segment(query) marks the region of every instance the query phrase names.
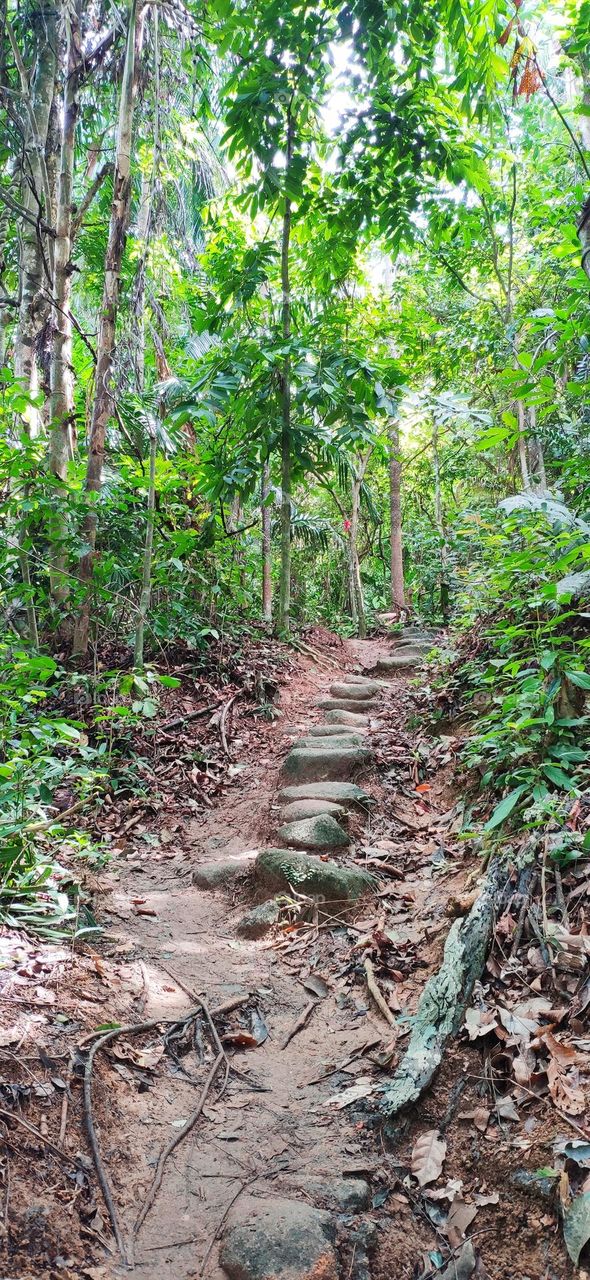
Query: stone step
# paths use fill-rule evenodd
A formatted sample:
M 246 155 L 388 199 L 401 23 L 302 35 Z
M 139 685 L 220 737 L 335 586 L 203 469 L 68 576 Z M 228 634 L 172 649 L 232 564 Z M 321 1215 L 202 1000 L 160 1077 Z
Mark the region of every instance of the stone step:
M 372 754 L 369 750 L 358 747 L 331 749 L 317 746 L 317 748 L 292 749 L 283 764 L 284 775 L 295 782 L 314 781 L 321 781 L 325 779 L 348 779 L 360 768 L 372 759 Z
M 375 803 L 374 798 L 361 788 L 353 783 L 342 781 L 325 781 L 321 782 L 310 782 L 283 787 L 278 794 L 278 803 L 286 804 L 307 799 L 329 801 L 348 806 L 355 806 L 365 809 L 371 808 Z
M 320 897 L 327 903 L 339 903 L 354 902 L 364 895 L 376 889 L 375 877 L 360 868 L 340 866 L 336 863 L 316 856 L 291 849 L 270 848 L 258 853 L 255 866 L 255 877 L 257 885 L 264 890 L 274 893 L 291 889 L 313 897 Z
M 338 698 L 344 698 L 354 702 L 366 700 L 374 696 L 379 693 L 381 687 L 378 683 L 374 682 L 361 682 L 356 684 L 345 682 L 333 684 L 330 688 L 330 696 Z
M 354 700 L 341 698 L 329 697 L 318 701 L 317 706 L 322 709 L 328 711 L 339 710 L 351 712 L 351 714 L 366 714 L 375 709 L 375 703 L 373 699 L 366 701 Z M 350 709 L 355 708 L 354 712 Z
M 401 670 L 414 668 L 420 664 L 424 658 L 424 652 L 409 648 L 391 656 L 379 659 L 374 670 L 381 672 L 388 673 L 393 673 Z
M 355 734 L 365 734 L 368 728 L 362 724 L 349 726 L 337 724 L 319 724 L 313 725 L 307 730 L 308 735 L 314 738 L 328 738 L 345 735 L 354 738 Z M 362 717 L 355 717 L 360 720 Z
M 328 710 L 325 716 L 325 721 L 332 725 L 346 725 L 359 728 L 368 728 L 370 723 L 368 716 L 355 712 L 350 711 L 346 708 L 342 707 L 334 708 Z
M 329 814 L 340 822 L 347 821 L 348 817 L 347 810 L 342 805 L 326 799 L 303 798 L 288 803 L 281 809 L 280 818 L 282 822 L 297 822 L 309 818 L 313 818 L 323 814 Z
M 297 821 L 289 822 L 283 825 L 278 832 L 279 839 L 287 845 L 296 849 L 311 850 L 333 850 L 350 846 L 350 837 L 331 814 L 322 814 Z
M 347 749 L 357 747 L 362 747 L 365 743 L 363 737 L 351 730 L 352 731 L 332 735 L 327 738 L 319 739 L 313 736 L 302 738 L 293 744 L 293 749 L 304 749 L 308 748 L 317 749 L 329 748 L 331 750 Z

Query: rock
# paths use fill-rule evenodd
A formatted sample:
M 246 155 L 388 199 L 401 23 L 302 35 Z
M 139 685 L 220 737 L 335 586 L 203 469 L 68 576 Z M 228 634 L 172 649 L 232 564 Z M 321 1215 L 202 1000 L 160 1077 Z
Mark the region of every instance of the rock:
M 348 673 L 341 677 L 343 683 L 347 684 L 368 686 L 373 685 L 380 689 L 388 688 L 386 681 L 376 681 L 374 677 L 363 674 Z
M 359 728 L 369 728 L 369 720 L 367 716 L 362 714 L 356 713 L 342 707 L 328 710 L 325 719 L 330 725 L 346 725 Z
M 280 913 L 280 907 L 277 899 L 271 899 L 254 907 L 243 916 L 236 925 L 236 932 L 241 936 L 248 939 L 257 939 L 263 936 L 278 921 Z
M 352 701 L 365 700 L 379 693 L 381 686 L 375 682 L 367 682 L 351 683 L 344 682 L 333 684 L 330 688 L 330 695 L 336 698 L 350 699 Z
M 329 800 L 304 798 L 287 804 L 282 808 L 280 817 L 283 822 L 297 822 L 323 814 L 330 814 L 333 818 L 343 821 L 348 817 L 344 807 Z
M 350 838 L 331 814 L 320 814 L 320 815 L 285 824 L 279 830 L 279 838 L 289 846 L 301 849 L 329 850 L 347 847 L 350 843 Z
M 369 762 L 371 758 L 371 752 L 360 747 L 335 749 L 319 746 L 315 748 L 293 749 L 286 758 L 283 765 L 283 771 L 286 777 L 295 781 L 320 781 L 324 779 L 347 779 L 358 769 Z
M 353 706 L 356 710 L 351 714 L 368 713 L 375 708 L 374 700 L 353 700 L 342 698 L 329 697 L 318 701 L 317 706 L 327 711 L 340 710 L 345 711 L 350 713 Z
M 294 1187 L 302 1186 L 315 1199 L 319 1199 L 330 1208 L 344 1213 L 357 1213 L 369 1209 L 371 1196 L 369 1184 L 362 1178 L 338 1178 L 332 1179 L 328 1176 L 312 1175 L 306 1175 L 303 1183 L 297 1176 L 290 1176 L 289 1183 Z
M 302 1202 L 276 1198 L 262 1199 L 242 1197 L 231 1212 L 223 1233 L 219 1257 L 222 1268 L 230 1280 L 339 1280 L 334 1249 L 335 1225 L 331 1214 Z
M 259 853 L 256 860 L 255 871 L 256 881 L 263 889 L 275 892 L 287 890 L 291 887 L 299 892 L 322 898 L 328 902 L 355 902 L 364 894 L 373 891 L 376 883 L 373 876 L 359 868 L 343 867 L 315 856 L 293 850 L 270 848 Z
M 344 805 L 355 805 L 367 810 L 375 804 L 373 797 L 369 796 L 363 789 L 349 782 L 325 781 L 316 783 L 312 782 L 294 786 L 286 786 L 279 792 L 278 799 L 279 803 L 289 803 L 306 799 L 331 801 Z
M 331 750 L 338 749 L 347 749 L 353 747 L 362 747 L 364 743 L 362 736 L 355 734 L 354 730 L 349 729 L 348 731 L 342 731 L 338 734 L 331 735 L 326 739 L 318 741 L 317 737 L 311 736 L 302 738 L 293 744 L 295 749 L 303 749 L 307 748 L 320 749 L 327 748 Z
M 365 724 L 329 724 L 312 724 L 311 728 L 308 728 L 307 732 L 310 737 L 338 737 L 343 734 L 350 737 L 355 737 L 355 733 L 367 733 Z M 356 717 L 362 721 L 363 716 Z M 329 746 L 329 742 L 326 742 L 326 746 Z
M 390 673 L 415 667 L 423 660 L 424 651 L 409 647 L 390 657 L 383 657 L 379 659 L 374 670 Z
M 203 864 L 195 868 L 192 873 L 192 883 L 200 888 L 212 890 L 216 888 L 228 886 L 235 880 L 248 874 L 254 865 L 255 853 L 253 852 L 246 855 L 239 855 L 235 858 L 229 858 L 222 860 Z

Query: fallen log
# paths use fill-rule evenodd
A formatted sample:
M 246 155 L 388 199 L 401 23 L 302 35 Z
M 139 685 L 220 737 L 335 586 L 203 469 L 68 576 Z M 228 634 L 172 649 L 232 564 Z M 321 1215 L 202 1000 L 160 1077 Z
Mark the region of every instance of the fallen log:
M 405 1053 L 391 1080 L 384 1088 L 381 1104 L 382 1111 L 390 1117 L 417 1100 L 431 1082 L 442 1060 L 447 1043 L 459 1030 L 476 981 L 481 977 L 490 945 L 494 923 L 504 896 L 504 886 L 508 879 L 506 872 L 499 860 L 495 860 L 489 868 L 479 896 L 466 917 L 456 920 L 448 933 L 441 967 L 426 983 L 413 1023 L 412 1033 Z

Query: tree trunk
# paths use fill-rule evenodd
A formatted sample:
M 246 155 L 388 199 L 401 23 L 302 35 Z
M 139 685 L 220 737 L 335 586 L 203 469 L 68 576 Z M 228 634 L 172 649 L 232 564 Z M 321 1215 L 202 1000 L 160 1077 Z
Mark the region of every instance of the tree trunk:
M 281 408 L 281 553 L 278 629 L 281 636 L 288 638 L 290 630 L 291 583 L 291 387 L 291 358 L 288 350 L 283 359 L 280 390 Z M 290 110 L 287 119 L 285 202 L 283 217 L 281 255 L 282 327 L 283 342 L 288 345 L 291 335 L 291 312 L 289 256 L 291 225 L 291 200 L 287 193 L 287 185 L 293 150 L 294 126 Z
M 590 114 L 585 114 L 590 111 L 590 68 L 587 57 L 583 56 L 579 60 L 581 64 L 583 83 L 582 106 L 585 110 L 578 116 L 579 126 L 583 147 L 590 152 Z M 578 234 L 580 239 L 582 251 L 582 265 L 586 273 L 590 278 L 590 196 L 588 196 L 582 208 L 578 229 Z
M 517 405 L 518 433 L 518 453 L 520 466 L 522 485 L 525 491 L 530 489 L 531 485 L 527 454 L 526 430 L 525 417 L 525 407 L 522 401 L 518 400 Z
M 390 505 L 390 583 L 392 608 L 404 611 L 406 607 L 405 602 L 401 511 L 401 472 L 399 426 L 396 419 L 391 419 L 389 430 L 389 483 Z
M 146 537 L 144 549 L 142 590 L 140 600 L 134 650 L 134 666 L 138 669 L 142 669 L 144 664 L 144 640 L 145 626 L 149 611 L 151 592 L 151 578 L 155 513 L 155 478 L 157 443 L 157 433 L 154 424 L 150 432 L 150 454 Z
M 351 605 L 354 601 L 354 606 L 351 610 L 352 616 L 355 623 L 358 637 L 362 639 L 366 637 L 366 619 L 358 550 L 358 536 L 360 501 L 360 492 L 364 471 L 364 466 L 353 479 L 351 491 L 351 515 L 349 537 Z
M 544 459 L 544 454 L 541 440 L 536 433 L 537 423 L 536 406 L 529 406 L 528 413 L 530 434 L 529 441 L 529 455 L 531 479 L 532 483 L 543 490 L 547 489 L 547 480 Z
M 90 620 L 90 594 L 97 535 L 97 496 L 101 490 L 107 424 L 112 411 L 113 400 L 110 383 L 120 291 L 120 274 L 128 224 L 131 196 L 131 150 L 136 74 L 141 42 L 141 22 L 138 18 L 138 0 L 131 0 L 129 9 L 127 39 L 120 100 L 115 155 L 115 165 L 109 235 L 106 254 L 104 286 L 97 347 L 96 386 L 89 437 L 87 470 L 85 484 L 88 508 L 84 526 L 84 539 L 88 548 L 80 561 L 80 580 L 83 587 L 83 601 L 74 632 L 73 655 L 82 655 L 87 652 Z
M 270 493 L 270 465 L 267 459 L 263 464 L 262 470 L 261 491 L 262 552 L 262 609 L 264 622 L 270 625 L 272 624 L 272 566 L 271 543 L 271 511 L 267 503 Z
M 78 11 L 71 12 L 65 7 L 66 49 L 64 76 L 62 137 L 57 197 L 54 297 L 50 370 L 50 422 L 49 471 L 56 479 L 65 483 L 69 462 L 74 456 L 75 427 L 74 418 L 74 391 L 72 357 L 71 287 L 72 275 L 72 202 L 76 125 L 79 111 L 77 78 L 78 56 Z M 64 512 L 57 512 L 50 529 L 51 551 L 50 589 L 55 604 L 63 603 L 69 595 L 65 542 L 67 530 Z
M 438 427 L 434 422 L 432 438 L 433 466 L 434 476 L 434 495 L 435 523 L 440 539 L 440 605 L 443 622 L 447 624 L 450 614 L 450 590 L 448 556 L 448 545 L 444 520 L 441 483 L 440 478 L 440 463 L 438 447 Z
M 29 24 L 34 36 L 33 79 L 29 80 L 11 24 L 6 21 L 6 30 L 19 75 L 24 113 L 24 133 L 21 169 L 21 203 L 23 210 L 19 269 L 21 285 L 20 305 L 14 344 L 14 374 L 33 395 L 37 392 L 39 384 L 36 347 L 47 308 L 42 292 L 43 288 L 51 292 L 53 285 L 53 243 L 43 228 L 51 223 L 53 202 L 46 159 L 46 153 L 55 87 L 57 60 L 57 35 L 56 10 L 39 0 L 33 0 L 29 13 Z M 29 418 L 30 435 L 38 434 L 41 423 L 39 412 L 33 412 Z

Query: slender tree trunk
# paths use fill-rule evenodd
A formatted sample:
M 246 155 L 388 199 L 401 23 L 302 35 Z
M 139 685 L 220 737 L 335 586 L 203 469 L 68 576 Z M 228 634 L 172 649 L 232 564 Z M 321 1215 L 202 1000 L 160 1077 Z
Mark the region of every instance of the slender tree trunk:
M 443 621 L 447 624 L 450 614 L 450 593 L 448 547 L 444 518 L 440 472 L 440 462 L 438 446 L 438 428 L 435 422 L 433 426 L 432 443 L 434 482 L 434 497 L 435 523 L 440 539 L 440 605 Z
M 530 476 L 528 464 L 526 434 L 525 409 L 523 402 L 519 400 L 517 404 L 518 434 L 518 453 L 520 466 L 522 485 L 525 491 L 531 488 Z
M 50 422 L 49 471 L 58 481 L 66 483 L 69 460 L 73 459 L 75 436 L 71 303 L 72 259 L 72 202 L 76 127 L 79 106 L 77 78 L 78 56 L 78 11 L 70 12 L 66 6 L 64 19 L 66 27 L 66 50 L 64 74 L 63 116 L 56 217 L 55 272 L 50 371 Z M 69 592 L 66 549 L 67 526 L 64 512 L 59 511 L 51 522 L 50 583 L 52 599 L 59 605 L 67 599 Z
M 29 12 L 29 25 L 34 34 L 33 79 L 29 79 L 10 21 L 5 24 L 20 81 L 25 124 L 21 174 L 21 204 L 26 214 L 22 221 L 20 259 L 21 298 L 14 344 L 14 374 L 33 395 L 37 392 L 39 384 L 36 346 L 47 310 L 47 304 L 42 294 L 43 287 L 51 292 L 53 285 L 53 243 L 43 228 L 51 223 L 53 202 L 46 153 L 55 88 L 57 60 L 57 36 L 56 9 L 40 0 L 33 0 Z M 38 434 L 41 422 L 39 413 L 32 413 L 29 419 L 30 435 Z
M 155 515 L 155 480 L 157 441 L 156 429 L 153 425 L 150 432 L 150 451 L 147 523 L 143 562 L 143 576 L 134 649 L 134 666 L 139 669 L 143 668 L 144 662 L 144 640 L 145 626 L 149 612 L 151 592 L 151 580 Z
M 536 433 L 537 426 L 536 407 L 531 405 L 528 410 L 530 435 L 529 442 L 529 454 L 531 478 L 532 482 L 542 489 L 547 489 L 547 482 L 542 441 Z
M 85 488 L 87 496 L 88 508 L 84 526 L 84 539 L 88 548 L 80 561 L 80 578 L 84 594 L 80 614 L 77 620 L 74 634 L 73 653 L 78 656 L 87 653 L 90 619 L 90 595 L 97 536 L 97 496 L 101 490 L 107 424 L 112 411 L 111 375 L 120 292 L 120 274 L 129 217 L 131 194 L 131 151 L 136 73 L 141 41 L 141 22 L 138 18 L 138 0 L 131 0 L 129 9 L 127 39 L 119 108 L 111 214 L 105 265 L 105 277 L 97 347 L 96 386 L 90 430 Z
M 366 637 L 366 620 L 358 551 L 358 532 L 359 526 L 360 492 L 362 481 L 362 474 L 357 474 L 352 482 L 351 491 L 351 515 L 349 535 L 349 550 L 350 562 L 349 575 L 351 594 L 351 614 L 356 627 L 358 637 L 362 639 Z
M 143 393 L 145 380 L 146 323 L 145 304 L 147 262 L 154 218 L 154 207 L 160 162 L 160 77 L 159 22 L 158 10 L 155 6 L 153 14 L 154 74 L 153 120 L 153 155 L 151 175 L 142 174 L 141 196 L 137 222 L 137 237 L 142 243 L 141 254 L 137 270 L 133 304 L 133 310 L 137 326 L 133 339 L 133 344 L 137 386 L 139 393 Z
M 291 358 L 288 351 L 283 360 L 281 380 L 281 556 L 278 628 L 281 635 L 288 638 L 290 630 L 291 582 L 291 410 Z M 291 310 L 289 256 L 291 227 L 291 201 L 285 188 L 285 203 L 283 217 L 281 255 L 282 327 L 282 335 L 285 345 L 291 341 Z M 286 164 L 286 175 L 287 181 L 292 158 L 294 126 L 290 110 L 287 119 Z
M 262 605 L 263 619 L 268 625 L 272 625 L 272 567 L 271 544 L 271 511 L 267 503 L 270 493 L 270 465 L 267 459 L 263 464 L 262 470 L 261 491 L 262 552 Z
M 584 109 L 578 118 L 579 126 L 583 147 L 590 153 L 590 60 L 585 54 L 579 60 L 581 66 L 583 83 L 582 104 Z M 586 273 L 590 278 L 590 194 L 583 205 L 578 226 L 578 234 L 580 239 L 582 251 L 582 265 Z
M 391 419 L 389 429 L 389 485 L 390 507 L 390 576 L 391 604 L 394 609 L 405 610 L 405 599 L 401 507 L 401 472 L 399 426 L 397 419 Z

